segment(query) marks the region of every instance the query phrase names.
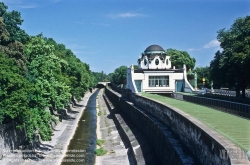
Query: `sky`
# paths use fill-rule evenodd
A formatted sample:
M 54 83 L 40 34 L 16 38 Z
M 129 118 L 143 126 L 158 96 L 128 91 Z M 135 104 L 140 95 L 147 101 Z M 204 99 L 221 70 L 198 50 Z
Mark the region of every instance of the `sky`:
M 123 65 L 128 66 L 133 64 L 137 64 L 137 59 L 148 46 L 155 44 L 159 45 L 166 50 L 170 48 L 188 52 L 190 56 L 196 58 L 196 67 L 202 67 L 209 66 L 211 61 L 214 57 L 216 51 L 220 50 L 220 44 L 217 40 L 217 31 L 224 28 L 229 29 L 235 20 L 240 17 L 244 17 L 250 14 L 250 0 L 104 0 L 4 0 L 0 0 L 8 6 L 8 11 L 15 10 L 20 12 L 24 22 L 20 27 L 30 35 L 36 35 L 41 33 L 48 38 L 52 38 L 57 42 L 65 45 L 69 49 L 83 62 L 89 64 L 91 71 L 98 72 L 112 73 L 117 68 Z

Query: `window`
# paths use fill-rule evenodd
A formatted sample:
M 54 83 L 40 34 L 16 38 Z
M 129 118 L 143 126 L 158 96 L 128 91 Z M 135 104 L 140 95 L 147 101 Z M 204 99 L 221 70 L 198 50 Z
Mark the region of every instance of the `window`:
M 147 63 L 147 60 L 145 58 L 144 60 L 144 64 L 146 67 Z
M 157 65 L 159 64 L 159 60 L 157 58 L 155 61 L 156 66 Z
M 166 65 L 168 65 L 168 58 L 166 61 Z
M 169 87 L 169 76 L 149 76 L 149 87 Z

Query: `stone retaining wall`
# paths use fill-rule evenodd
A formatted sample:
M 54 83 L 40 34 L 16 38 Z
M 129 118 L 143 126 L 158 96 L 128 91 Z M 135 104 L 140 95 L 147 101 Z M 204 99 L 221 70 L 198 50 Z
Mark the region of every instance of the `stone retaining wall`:
M 21 149 L 20 147 L 23 145 L 27 145 L 28 143 L 28 142 L 27 138 L 26 133 L 24 130 L 20 130 L 16 128 L 16 124 L 14 122 L 10 122 L 12 123 L 4 124 L 0 125 L 0 160 L 11 152 L 14 152 L 14 150 Z
M 182 155 L 176 156 L 176 146 L 170 146 L 169 140 L 160 129 L 153 126 L 158 124 L 153 122 L 156 122 L 151 120 L 151 121 L 147 119 L 143 113 L 138 113 L 137 107 L 141 108 L 154 116 L 162 122 L 175 133 L 182 142 L 197 159 L 199 163 L 197 164 L 210 165 L 210 164 L 217 165 L 239 164 L 243 162 L 241 161 L 222 158 L 223 151 L 226 151 L 226 147 L 230 146 L 232 150 L 233 149 L 238 150 L 237 146 L 233 145 L 232 143 L 216 132 L 211 129 L 192 117 L 175 108 L 147 98 L 134 94 L 130 94 L 129 99 L 134 103 L 132 104 L 122 99 L 120 94 L 115 93 L 111 90 L 106 88 L 105 92 L 113 104 L 120 107 L 129 117 L 143 132 L 149 138 L 148 140 L 153 144 L 157 154 L 164 164 L 186 164 Z

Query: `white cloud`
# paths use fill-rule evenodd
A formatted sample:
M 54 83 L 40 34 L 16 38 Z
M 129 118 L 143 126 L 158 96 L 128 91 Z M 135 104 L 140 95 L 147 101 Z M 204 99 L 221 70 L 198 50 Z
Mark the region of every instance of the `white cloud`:
M 215 48 L 215 50 L 219 50 L 217 49 L 221 50 L 220 46 L 220 42 L 216 39 L 213 39 L 215 40 L 211 40 L 209 43 L 205 44 L 202 48 L 190 48 L 186 51 L 192 52 L 193 51 L 199 51 L 204 49 Z
M 109 15 L 109 16 L 113 18 L 132 18 L 139 17 L 143 17 L 146 15 L 138 13 L 126 12 L 128 13 L 123 13 L 117 14 L 113 15 L 115 14 Z
M 219 47 L 220 46 L 220 42 L 216 39 L 213 40 L 203 46 L 203 48 L 207 48 L 206 49 L 214 47 Z

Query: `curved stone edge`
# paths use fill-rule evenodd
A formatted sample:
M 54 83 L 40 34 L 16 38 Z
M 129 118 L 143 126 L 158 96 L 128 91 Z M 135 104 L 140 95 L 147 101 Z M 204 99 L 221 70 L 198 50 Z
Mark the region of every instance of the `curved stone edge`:
M 159 101 L 153 100 L 149 98 L 142 96 L 136 95 L 135 97 L 140 97 L 151 101 L 166 107 L 167 108 L 171 111 L 186 119 L 186 120 L 200 131 L 209 137 L 209 139 L 213 139 L 213 141 L 211 147 L 212 151 L 216 144 L 221 148 L 220 156 L 216 158 L 222 157 L 227 159 L 227 156 L 225 151 L 229 151 L 232 156 L 233 157 L 229 157 L 228 156 L 229 164 L 234 165 L 250 165 L 250 161 L 246 158 L 247 154 L 243 155 L 245 153 L 242 149 L 232 142 L 225 137 L 214 130 L 197 119 L 179 109 L 165 103 L 163 103 Z M 166 116 L 172 116 L 171 112 L 167 112 Z M 201 152 L 205 153 L 208 152 L 203 149 L 202 148 Z M 158 117 L 162 115 L 157 115 L 153 114 L 154 116 Z M 205 150 L 209 150 L 210 149 L 205 147 Z M 213 162 L 219 165 L 221 162 L 220 163 L 216 162 Z M 149 110 L 151 114 L 152 114 L 151 110 Z M 196 145 L 200 145 L 197 142 Z M 139 105 L 138 102 L 135 104 Z M 239 155 L 240 159 L 237 158 Z M 195 139 L 198 140 L 200 140 L 199 139 Z M 199 138 L 201 139 L 202 137 Z

